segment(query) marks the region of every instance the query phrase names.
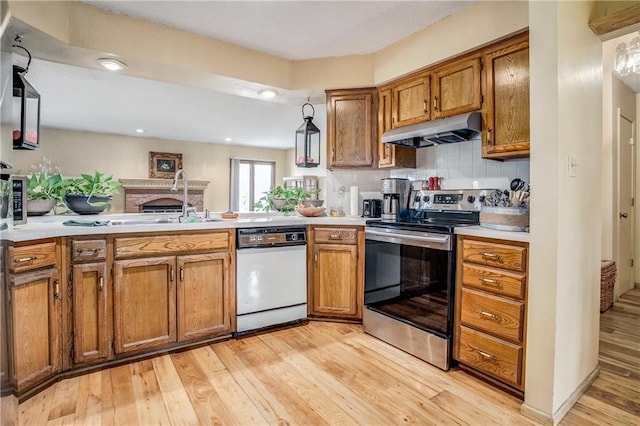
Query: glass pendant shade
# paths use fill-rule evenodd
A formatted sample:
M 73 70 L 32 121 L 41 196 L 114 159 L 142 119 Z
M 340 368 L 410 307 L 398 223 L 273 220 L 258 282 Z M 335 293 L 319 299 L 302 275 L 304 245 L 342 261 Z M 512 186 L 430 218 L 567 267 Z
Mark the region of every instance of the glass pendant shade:
M 614 54 L 614 61 L 613 65 L 615 73 L 622 77 L 625 77 L 632 73 L 640 76 L 640 36 L 636 36 L 630 41 L 628 45 L 626 43 L 622 42 L 617 45 Z
M 308 168 L 317 167 L 320 163 L 320 130 L 312 121 L 315 111 L 311 104 L 305 103 L 302 107 L 302 113 L 304 122 L 296 131 L 295 150 L 296 166 Z M 305 106 L 311 107 L 312 111 L 312 115 L 305 115 L 304 110 Z

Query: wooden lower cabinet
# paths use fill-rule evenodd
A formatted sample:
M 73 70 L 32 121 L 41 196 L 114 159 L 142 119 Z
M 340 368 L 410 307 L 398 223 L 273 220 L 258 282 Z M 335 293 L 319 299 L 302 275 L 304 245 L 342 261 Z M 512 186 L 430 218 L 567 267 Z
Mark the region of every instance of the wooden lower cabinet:
M 9 306 L 9 328 L 11 344 L 10 370 L 12 373 L 11 382 L 18 393 L 25 391 L 54 376 L 61 368 L 61 313 L 60 284 L 57 267 L 50 268 L 15 274 L 10 277 L 9 289 L 7 302 Z
M 178 318 L 177 331 L 178 341 L 185 341 L 231 331 L 232 317 L 228 303 L 231 299 L 231 292 L 229 275 L 230 257 L 228 253 L 211 253 L 207 254 L 181 256 L 177 258 L 179 274 L 177 293 L 177 314 Z
M 310 229 L 309 260 L 308 265 L 309 271 L 309 317 L 316 317 L 357 320 L 362 320 L 363 298 L 363 254 L 359 252 L 364 249 L 364 231 L 354 228 L 328 228 L 316 227 Z
M 105 261 L 94 263 L 72 265 L 73 325 L 73 346 L 72 355 L 74 364 L 92 363 L 109 359 L 109 347 L 111 340 L 111 326 L 108 302 L 107 269 Z
M 527 258 L 528 244 L 524 243 L 464 236 L 459 236 L 457 248 L 456 288 L 455 297 L 454 358 L 464 367 L 484 376 L 498 385 L 522 395 L 525 388 L 524 380 L 526 336 L 526 308 Z
M 176 313 L 175 256 L 123 260 L 114 261 L 114 318 L 115 350 L 116 354 L 145 350 L 160 347 L 176 341 Z

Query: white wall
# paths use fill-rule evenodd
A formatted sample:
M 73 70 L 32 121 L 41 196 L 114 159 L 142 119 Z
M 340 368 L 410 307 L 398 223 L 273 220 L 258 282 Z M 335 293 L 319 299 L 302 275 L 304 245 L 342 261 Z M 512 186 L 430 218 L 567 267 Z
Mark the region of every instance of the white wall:
M 600 258 L 601 235 L 596 226 L 601 223 L 601 211 L 592 207 L 601 205 L 601 194 L 592 188 L 599 188 L 602 174 L 602 51 L 600 41 L 587 26 L 592 2 L 529 2 L 531 76 L 531 179 L 540 190 L 532 192 L 529 297 L 525 408 L 552 417 L 597 366 L 598 351 Z M 577 177 L 567 177 L 567 154 L 575 155 L 578 164 Z
M 40 149 L 33 151 L 14 151 L 14 168 L 25 173 L 31 173 L 31 165 L 37 165 L 45 155 L 55 165 L 59 166 L 64 176 L 78 176 L 82 173 L 92 173 L 96 170 L 113 175 L 115 179 L 126 178 L 148 178 L 148 151 L 182 153 L 183 168 L 191 180 L 210 180 L 204 195 L 204 207 L 212 211 L 227 211 L 229 206 L 230 157 L 276 161 L 276 181 L 281 181 L 286 169 L 286 151 L 220 144 L 214 144 L 144 138 L 43 128 Z M 111 213 L 124 212 L 124 199 L 122 194 L 113 199 Z

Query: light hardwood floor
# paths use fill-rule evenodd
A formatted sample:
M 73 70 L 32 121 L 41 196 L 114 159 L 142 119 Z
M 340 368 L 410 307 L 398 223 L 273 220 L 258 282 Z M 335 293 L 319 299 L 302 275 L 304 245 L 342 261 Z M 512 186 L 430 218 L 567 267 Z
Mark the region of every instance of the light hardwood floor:
M 243 425 L 266 424 L 375 424 L 394 425 L 408 423 L 424 424 L 515 425 L 536 424 L 519 413 L 520 401 L 456 369 L 445 373 L 362 332 L 360 326 L 338 323 L 311 322 L 307 325 L 236 340 L 231 340 L 179 353 L 162 356 L 61 381 L 21 404 L 19 408 L 20 425 L 70 424 L 90 425 L 231 424 Z M 568 425 L 599 424 L 640 424 L 639 387 L 640 290 L 635 290 L 602 317 L 601 375 L 563 421 Z

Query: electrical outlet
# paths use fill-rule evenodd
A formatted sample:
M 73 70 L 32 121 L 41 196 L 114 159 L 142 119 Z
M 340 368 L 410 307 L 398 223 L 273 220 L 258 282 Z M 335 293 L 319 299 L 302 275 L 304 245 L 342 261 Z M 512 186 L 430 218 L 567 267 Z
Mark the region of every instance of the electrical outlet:
M 578 165 L 577 160 L 575 156 L 575 154 L 568 154 L 567 157 L 567 168 L 568 166 L 567 172 L 569 177 L 577 177 L 577 169 Z
M 344 186 L 340 186 L 338 189 L 338 197 L 340 198 L 344 198 L 345 191 L 345 187 Z

